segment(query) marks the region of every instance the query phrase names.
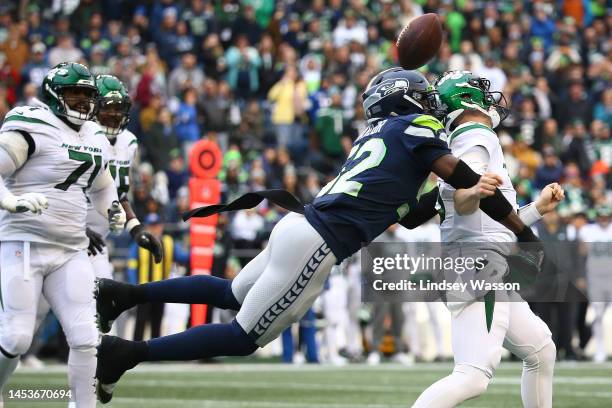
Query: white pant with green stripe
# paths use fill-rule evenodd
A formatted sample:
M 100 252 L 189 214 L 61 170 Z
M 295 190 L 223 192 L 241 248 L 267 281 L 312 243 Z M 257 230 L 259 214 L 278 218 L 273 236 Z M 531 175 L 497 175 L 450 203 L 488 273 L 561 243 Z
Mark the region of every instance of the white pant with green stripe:
M 521 380 L 521 395 L 524 407 L 551 408 L 552 404 L 553 373 L 556 351 L 549 329 L 545 323 L 533 313 L 526 302 L 518 300 L 507 302 L 496 302 L 490 331 L 488 330 L 485 315 L 485 303 L 481 301 L 473 302 L 452 316 L 452 344 L 455 366 L 451 374 L 433 384 L 424 391 L 412 407 L 419 408 L 429 407 L 434 408 L 454 407 L 469 399 L 477 397 L 486 391 L 488 385 L 500 363 L 503 349 L 507 349 L 523 361 L 523 372 Z
M 68 365 L 70 387 L 79 407 L 95 407 L 95 397 L 92 382 L 95 372 L 95 350 L 98 340 L 98 332 L 95 322 L 95 305 L 93 297 L 94 281 L 94 273 L 86 251 L 71 251 L 55 245 L 29 242 L 1 241 L 0 246 L 0 288 L 1 298 L 0 321 L 0 345 L 4 357 L 17 356 L 23 354 L 29 349 L 35 329 L 37 310 L 42 293 L 60 322 L 66 337 L 70 350 Z

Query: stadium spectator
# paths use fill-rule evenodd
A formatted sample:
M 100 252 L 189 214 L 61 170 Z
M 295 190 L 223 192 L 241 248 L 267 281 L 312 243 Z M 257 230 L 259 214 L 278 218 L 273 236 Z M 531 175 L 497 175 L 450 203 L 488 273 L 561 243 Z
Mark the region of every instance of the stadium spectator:
M 3 53 L 15 72 L 20 73 L 23 67 L 28 60 L 29 48 L 28 42 L 23 37 L 22 29 L 23 25 L 22 24 L 14 23 L 9 27 L 8 36 L 5 41 L 0 44 L 0 53 Z
M 74 45 L 74 41 L 72 37 L 68 34 L 61 34 L 57 41 L 57 45 L 50 50 L 48 58 L 50 66 L 55 66 L 61 62 L 68 61 L 80 61 L 83 55 L 82 51 Z
M 239 35 L 234 46 L 230 47 L 225 56 L 228 71 L 227 76 L 227 80 L 236 97 L 242 99 L 247 99 L 254 96 L 258 90 L 259 86 L 258 68 L 261 63 L 259 53 L 256 48 L 252 47 L 249 42 L 248 37 L 244 35 Z
M 198 89 L 204 81 L 204 75 L 202 70 L 196 65 L 197 61 L 195 54 L 186 51 L 181 58 L 181 64 L 173 70 L 170 73 L 168 81 L 168 96 L 179 97 L 185 89 L 190 88 Z
M 175 132 L 179 142 L 184 148 L 189 149 L 189 146 L 200 139 L 201 135 L 197 119 L 197 113 L 196 109 L 197 95 L 194 88 L 187 88 L 182 91 L 181 101 L 179 104 L 175 113 Z
M 46 46 L 41 42 L 37 42 L 32 45 L 29 61 L 23 66 L 21 73 L 21 79 L 23 86 L 27 83 L 32 83 L 38 87 L 42 84 L 42 80 L 51 67 L 46 61 L 45 58 Z
M 288 66 L 285 70 L 284 74 L 280 80 L 271 88 L 268 94 L 268 100 L 273 104 L 271 121 L 275 128 L 278 145 L 282 147 L 292 146 L 300 141 L 302 137 L 302 126 L 298 122 L 302 113 L 304 112 L 307 95 L 306 84 L 300 79 L 296 66 Z
M 156 172 L 164 169 L 168 162 L 169 154 L 174 147 L 180 147 L 179 142 L 172 123 L 172 118 L 171 114 L 167 108 L 161 108 L 158 114 L 157 120 L 151 125 L 150 129 L 142 140 L 141 143 L 145 150 L 146 157 L 153 166 Z
M 563 173 L 563 167 L 551 146 L 546 146 L 543 151 L 543 162 L 541 166 L 537 168 L 534 181 L 534 187 L 540 190 L 550 183 L 557 182 L 561 180 Z
M 261 246 L 260 234 L 264 226 L 264 219 L 253 209 L 238 211 L 235 215 L 231 224 L 231 234 L 234 242 L 234 246 L 237 250 L 241 250 L 242 255 L 237 257 L 243 267 L 258 253 Z

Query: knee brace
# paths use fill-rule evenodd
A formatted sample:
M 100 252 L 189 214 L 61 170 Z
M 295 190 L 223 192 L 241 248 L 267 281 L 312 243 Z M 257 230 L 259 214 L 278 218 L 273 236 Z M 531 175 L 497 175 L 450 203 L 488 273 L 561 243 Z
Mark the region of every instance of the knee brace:
M 556 358 L 556 347 L 553 341 L 551 339 L 547 344 L 538 351 L 530 354 L 523 359 L 523 366 L 525 370 L 530 371 L 535 371 L 539 370 L 546 371 L 551 371 L 554 369 L 554 365 Z
M 482 394 L 486 391 L 491 378 L 482 370 L 475 367 L 464 364 L 458 364 L 454 369 L 451 376 L 457 378 L 461 385 L 457 385 L 465 394 L 465 399 L 474 398 Z

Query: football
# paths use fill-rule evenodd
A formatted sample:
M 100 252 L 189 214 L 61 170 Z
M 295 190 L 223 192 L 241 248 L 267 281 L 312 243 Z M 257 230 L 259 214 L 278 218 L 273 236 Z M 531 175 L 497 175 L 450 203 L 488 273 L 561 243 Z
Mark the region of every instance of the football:
M 410 24 L 403 28 L 398 37 L 396 43 L 399 62 L 402 67 L 409 70 L 416 69 L 424 65 L 432 59 L 437 53 L 442 42 L 443 33 L 441 24 L 436 14 L 432 13 L 428 13 L 421 16 L 410 22 Z

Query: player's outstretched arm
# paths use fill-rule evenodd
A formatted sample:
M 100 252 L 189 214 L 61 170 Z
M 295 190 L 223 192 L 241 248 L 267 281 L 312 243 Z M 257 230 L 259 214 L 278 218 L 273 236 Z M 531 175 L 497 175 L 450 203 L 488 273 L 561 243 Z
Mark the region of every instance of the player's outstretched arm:
M 543 215 L 554 210 L 560 202 L 564 200 L 565 196 L 563 188 L 557 183 L 551 183 L 544 188 L 536 200 L 518 209 L 519 218 L 527 225 L 531 225 L 541 219 Z
M 48 202 L 45 196 L 40 193 L 28 193 L 18 196 L 13 195 L 5 186 L 4 179 L 10 176 L 26 162 L 33 149 L 33 142 L 28 142 L 23 134 L 19 131 L 6 131 L 0 133 L 0 208 L 13 213 L 20 213 L 30 211 L 37 214 L 41 214 L 43 209 L 48 208 Z
M 530 229 L 521 220 L 511 205 L 503 195 L 500 190 L 496 188 L 494 193 L 490 196 L 480 200 L 479 208 L 493 219 L 499 222 L 514 233 L 519 241 L 528 242 L 540 242 Z M 450 154 L 445 154 L 432 163 L 432 171 L 456 189 L 465 189 L 470 188 L 477 184 L 480 179 L 480 175 L 472 170 L 467 164 Z
M 127 221 L 125 226 L 131 236 L 138 245 L 139 246 L 146 249 L 152 253 L 154 257 L 155 263 L 160 263 L 163 258 L 163 247 L 159 240 L 154 236 L 145 230 L 138 219 L 129 202 L 126 196 L 120 202 L 125 212 Z

